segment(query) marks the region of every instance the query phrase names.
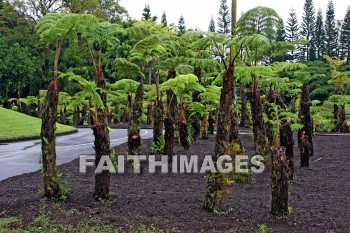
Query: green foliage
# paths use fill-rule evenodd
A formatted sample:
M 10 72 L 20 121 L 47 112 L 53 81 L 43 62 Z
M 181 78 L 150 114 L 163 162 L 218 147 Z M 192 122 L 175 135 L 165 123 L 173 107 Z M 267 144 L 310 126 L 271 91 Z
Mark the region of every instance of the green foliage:
M 165 142 L 164 136 L 162 135 L 156 143 L 155 141 L 152 147 L 152 153 L 157 154 L 162 154 L 164 150 Z
M 124 58 L 117 58 L 115 61 L 114 65 L 117 70 L 118 70 L 118 75 L 119 73 L 120 77 L 133 78 L 144 78 L 144 74 L 141 71 L 140 67 Z
M 204 87 L 198 83 L 198 79 L 195 75 L 191 74 L 187 74 L 189 75 L 180 75 L 174 78 L 175 79 L 170 79 L 165 82 L 161 84 L 160 91 L 164 92 L 165 91 L 169 90 L 173 91 L 178 98 L 179 96 L 181 103 L 187 93 L 187 95 L 193 92 L 201 92 L 205 91 Z
M 66 73 L 62 73 L 59 78 L 68 78 L 71 82 L 75 82 L 79 84 L 83 89 L 82 91 L 77 93 L 74 97 L 74 100 L 69 104 L 68 108 L 72 109 L 72 108 L 81 104 L 87 99 L 91 99 L 92 102 L 94 106 L 95 113 L 97 112 L 97 108 L 99 108 L 104 109 L 104 105 L 102 100 L 101 97 L 97 91 L 104 91 L 96 86 L 96 82 L 85 80 L 82 76 L 74 74 L 73 72 L 69 71 Z
M 241 16 L 241 17 L 237 22 L 237 34 L 241 35 L 245 35 L 260 34 L 270 39 L 271 40 L 275 37 L 276 33 L 276 29 L 280 23 L 280 19 L 278 13 L 274 10 L 270 8 L 266 7 L 259 6 L 251 9 Z
M 265 224 L 259 224 L 258 227 L 258 233 L 267 233 L 271 232 L 271 228 L 270 228 Z
M 7 226 L 12 223 L 18 222 L 21 220 L 17 217 L 11 217 L 7 218 L 0 218 L 0 231 L 2 226 L 3 227 Z
M 55 13 L 51 13 L 46 15 L 41 18 L 36 26 L 37 31 L 40 36 L 42 41 L 48 44 L 58 41 L 60 45 L 65 39 L 69 39 L 69 41 L 78 42 L 79 38 L 78 33 L 82 36 L 86 35 L 90 29 L 91 30 L 98 25 L 98 20 L 95 16 L 87 14 L 69 14 L 61 13 L 63 14 Z

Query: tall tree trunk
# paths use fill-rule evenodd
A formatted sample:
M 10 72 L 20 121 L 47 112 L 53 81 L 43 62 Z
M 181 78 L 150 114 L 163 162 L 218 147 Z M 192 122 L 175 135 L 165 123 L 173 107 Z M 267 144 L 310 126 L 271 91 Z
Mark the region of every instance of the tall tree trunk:
M 205 115 L 203 116 L 202 125 L 202 133 L 201 138 L 204 140 L 208 139 L 208 127 L 207 123 L 208 125 L 207 115 Z
M 128 154 L 131 155 L 140 155 L 141 149 L 141 142 L 140 131 L 141 125 L 143 98 L 144 91 L 143 88 L 143 82 L 141 77 L 141 81 L 136 93 L 135 100 L 132 106 L 131 116 L 130 118 L 128 130 Z
M 195 142 L 197 140 L 200 134 L 201 129 L 200 128 L 200 115 L 198 112 L 191 117 L 191 123 L 193 131 L 193 135 L 192 136 Z M 196 75 L 198 79 L 199 84 L 201 84 L 202 76 L 202 71 L 200 66 L 196 66 L 195 64 L 194 69 L 194 75 Z M 192 101 L 195 102 L 200 102 L 201 100 L 199 94 L 200 96 L 200 92 L 194 92 L 192 95 Z
M 236 29 L 237 13 L 237 0 L 232 0 L 231 5 L 231 35 L 234 36 L 236 35 Z
M 216 141 L 213 158 L 212 158 L 215 164 L 220 156 L 229 154 L 229 145 L 230 143 L 229 138 L 231 126 L 231 117 L 233 100 L 234 80 L 234 66 L 231 62 L 230 65 L 223 75 L 223 85 L 220 100 L 220 106 L 218 112 L 218 119 Z M 207 184 L 205 197 L 203 205 L 204 209 L 212 212 L 216 211 L 220 211 L 222 203 L 223 194 L 224 188 L 224 175 L 221 173 L 212 173 L 210 172 L 207 177 Z
M 311 154 L 308 156 L 313 156 L 313 150 L 312 133 L 313 131 L 312 122 L 310 110 L 311 102 L 309 96 L 309 89 L 308 84 L 304 83 L 302 87 L 302 90 L 300 104 L 300 112 L 299 110 L 300 115 L 300 119 L 301 123 L 304 127 L 298 132 L 298 141 L 301 151 L 301 157 L 304 157 L 303 153 L 307 153 Z M 307 150 L 302 150 L 301 142 L 302 142 L 303 135 L 304 135 L 308 136 L 303 138 L 307 138 L 309 142 L 310 152 L 305 151 Z
M 335 132 L 349 133 L 347 132 L 349 132 L 349 128 L 346 123 L 345 104 L 344 106 L 343 104 L 343 107 L 342 105 L 338 114 L 337 123 L 335 128 Z
M 253 124 L 254 144 L 256 153 L 263 156 L 267 156 L 269 153 L 268 146 L 268 142 L 266 136 L 265 126 L 263 121 L 262 112 L 262 105 L 260 95 L 258 88 L 258 84 L 257 83 L 256 78 L 253 74 L 252 77 L 252 91 L 251 104 L 252 118 Z
M 56 122 L 58 102 L 58 64 L 60 52 L 60 47 L 57 41 L 56 44 L 56 50 L 54 62 L 54 72 L 53 81 L 50 83 L 42 112 L 41 140 L 42 148 L 42 163 L 43 167 L 44 189 L 44 196 L 50 199 L 55 198 L 59 198 L 60 193 L 60 189 L 58 181 L 58 176 L 56 168 L 56 155 L 55 140 Z
M 214 133 L 215 121 L 213 115 L 213 111 L 210 111 L 208 119 L 208 132 L 209 134 L 213 134 Z
M 153 139 L 154 143 L 155 143 L 159 142 L 163 134 L 164 112 L 164 108 L 162 98 L 162 96 L 159 91 L 159 76 L 157 73 L 156 78 L 156 97 L 154 105 L 154 109 L 153 114 L 154 114 L 153 129 Z
M 178 109 L 177 96 L 170 90 L 166 92 L 167 94 L 167 103 L 169 108 L 170 106 L 170 111 L 172 118 L 174 122 L 178 122 Z M 171 68 L 168 73 L 167 81 L 168 80 L 176 77 L 176 73 L 175 68 Z
M 164 138 L 165 140 L 164 150 L 163 154 L 169 156 L 169 160 L 174 153 L 173 151 L 174 147 L 175 133 L 174 122 L 171 116 L 170 110 L 168 110 L 164 120 L 165 132 Z
M 96 158 L 95 162 L 97 167 L 103 155 L 104 156 L 110 156 L 111 152 L 110 145 L 110 140 L 108 126 L 108 120 L 107 99 L 107 95 L 104 91 L 100 91 L 106 89 L 106 84 L 103 73 L 102 68 L 102 51 L 98 51 L 98 64 L 96 76 L 97 87 L 101 89 L 97 92 L 99 94 L 105 107 L 103 109 L 98 106 L 96 116 L 94 120 L 94 124 L 92 128 L 95 139 L 94 146 Z M 96 200 L 105 199 L 109 199 L 110 178 L 110 174 L 109 170 L 105 170 L 100 173 L 95 173 L 95 187 L 94 196 Z
M 193 135 L 192 136 L 194 141 L 196 141 L 200 135 L 200 130 L 201 132 L 200 125 L 200 117 L 198 113 L 196 114 L 194 114 L 191 118 L 191 123 L 193 131 Z
M 178 109 L 177 98 L 175 94 L 171 91 L 166 91 L 167 97 L 167 113 L 164 120 L 165 135 L 164 140 L 165 138 L 164 154 L 170 156 L 174 155 L 173 154 L 174 143 L 175 137 L 175 122 L 178 122 Z M 176 77 L 176 73 L 175 68 L 171 68 L 168 73 L 168 75 L 167 79 L 175 78 Z
M 247 108 L 247 100 L 245 88 L 244 84 L 241 85 L 240 95 L 242 103 L 242 111 L 241 120 L 239 126 L 242 127 L 249 127 L 250 123 L 249 122 L 249 118 Z
M 153 112 L 152 114 L 153 108 L 151 100 L 148 104 L 147 109 L 147 125 L 151 125 L 152 123 L 152 118 Z
M 188 133 L 188 128 L 187 123 L 184 118 L 183 107 L 182 103 L 180 103 L 179 106 L 178 126 L 180 141 L 181 146 L 186 150 L 190 149 L 189 148 Z
M 286 162 L 285 147 L 275 148 L 274 146 L 271 150 L 272 167 L 271 172 L 271 186 L 272 192 L 271 209 L 271 213 L 276 216 L 283 216 L 288 214 L 288 187 L 289 183 L 288 178 L 288 166 Z
M 294 145 L 293 132 L 291 128 L 289 122 L 288 124 L 287 122 L 283 124 L 280 129 L 280 146 L 284 146 L 282 147 L 286 148 L 286 156 L 289 172 L 288 177 L 289 175 L 289 180 L 293 181 L 294 171 L 294 151 L 293 149 Z

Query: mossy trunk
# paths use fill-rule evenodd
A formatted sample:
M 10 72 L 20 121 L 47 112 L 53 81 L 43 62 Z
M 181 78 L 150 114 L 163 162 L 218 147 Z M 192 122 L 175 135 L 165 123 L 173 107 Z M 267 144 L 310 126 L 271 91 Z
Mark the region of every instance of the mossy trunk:
M 349 132 L 349 128 L 346 123 L 345 104 L 344 106 L 343 104 L 343 107 L 342 105 L 338 114 L 337 123 L 335 128 L 335 132 L 349 133 L 347 132 Z
M 113 122 L 114 124 L 118 124 L 119 123 L 118 116 L 117 118 L 119 111 L 119 107 L 117 103 L 114 107 L 114 115 Z
M 242 84 L 241 87 L 240 94 L 242 105 L 242 113 L 240 122 L 239 126 L 242 127 L 248 127 L 250 126 L 250 122 L 247 107 L 247 100 L 245 88 L 244 84 Z
M 310 148 L 309 147 L 310 151 L 309 156 L 313 156 L 313 148 L 312 135 L 313 131 L 312 120 L 310 110 L 311 102 L 309 96 L 309 89 L 308 84 L 304 83 L 302 87 L 302 90 L 300 104 L 300 108 L 299 115 L 300 121 L 303 126 L 303 127 L 298 133 L 298 142 L 300 149 L 303 135 L 305 135 L 308 137 L 303 137 L 308 139 Z M 305 150 L 301 150 L 302 153 L 307 152 Z M 301 154 L 302 158 L 304 156 Z
M 274 146 L 271 150 L 271 159 L 272 163 L 271 174 L 271 187 L 272 191 L 271 206 L 271 214 L 278 216 L 283 216 L 288 214 L 288 188 L 289 184 L 288 175 L 288 166 L 286 160 L 285 147 L 275 148 Z
M 208 119 L 208 134 L 214 134 L 215 120 L 213 116 L 213 112 L 211 111 L 210 111 Z
M 153 109 L 152 102 L 149 102 L 147 108 L 147 125 L 152 125 L 152 121 Z
M 174 152 L 173 151 L 174 147 L 175 133 L 174 122 L 171 116 L 170 112 L 168 112 L 164 119 L 165 133 L 164 137 L 165 141 L 164 150 L 163 155 L 173 156 Z
M 287 163 L 289 170 L 289 180 L 293 181 L 294 171 L 294 148 L 293 150 L 294 145 L 293 132 L 291 128 L 289 123 L 285 123 L 281 126 L 280 131 L 280 146 L 284 146 L 282 147 L 286 148 L 286 155 Z
M 173 149 L 174 149 L 175 131 L 175 122 L 178 122 L 178 109 L 177 98 L 175 94 L 171 91 L 166 91 L 167 97 L 167 113 L 164 119 L 165 136 L 164 137 L 165 142 L 164 149 L 164 155 L 172 156 L 174 154 Z M 175 78 L 176 76 L 176 72 L 174 67 L 169 70 L 167 79 Z
M 267 117 L 271 120 L 272 118 L 271 113 L 272 115 L 270 108 L 270 104 L 274 104 L 276 96 L 270 85 L 270 89 L 267 91 L 266 95 L 266 99 L 264 105 L 264 110 Z M 265 130 L 268 141 L 270 145 L 273 145 L 274 139 L 274 132 L 272 123 L 268 122 L 265 122 Z
M 174 122 L 178 122 L 178 109 L 177 96 L 171 91 L 167 91 L 167 103 L 170 110 L 171 116 Z M 176 77 L 176 73 L 175 68 L 171 68 L 168 73 L 167 81 L 168 80 Z
M 194 141 L 195 141 L 199 138 L 201 129 L 200 126 L 200 118 L 199 114 L 194 114 L 191 119 L 191 123 L 193 131 L 193 135 L 192 136 Z
M 49 86 L 44 105 L 42 111 L 41 115 L 42 121 L 41 131 L 42 157 L 43 174 L 44 182 L 44 196 L 50 199 L 54 199 L 59 198 L 60 193 L 60 189 L 58 181 L 58 176 L 56 168 L 56 153 L 55 142 L 56 120 L 57 112 L 58 98 L 57 83 L 51 82 Z
M 230 141 L 229 138 L 231 126 L 232 109 L 234 89 L 234 74 L 233 76 L 234 68 L 233 64 L 232 62 L 223 75 L 223 85 L 221 94 L 220 99 L 220 106 L 218 112 L 218 120 L 217 129 L 216 142 L 214 150 L 214 154 L 212 158 L 215 164 L 220 156 L 228 154 Z M 212 212 L 221 210 L 221 206 L 222 202 L 224 187 L 224 175 L 221 173 L 212 173 L 210 172 L 207 177 L 207 184 L 205 197 L 203 205 L 204 209 Z
M 154 104 L 154 111 L 153 132 L 153 139 L 154 143 L 158 142 L 162 136 L 163 134 L 164 112 L 164 108 L 163 103 L 161 95 L 158 99 L 157 97 Z
M 131 155 L 140 155 L 141 149 L 141 139 L 140 135 L 141 123 L 142 114 L 143 96 L 144 92 L 143 87 L 142 77 L 141 81 L 136 93 L 135 99 L 133 104 L 132 107 L 131 115 L 128 128 L 128 154 Z
M 203 118 L 202 123 L 202 132 L 201 139 L 205 140 L 208 139 L 208 122 L 206 114 Z
M 189 148 L 188 133 L 188 127 L 183 115 L 184 113 L 182 104 L 180 104 L 179 107 L 178 126 L 180 142 L 181 146 L 186 150 L 190 149 Z
M 102 91 L 106 89 L 106 83 L 103 76 L 101 58 L 101 51 L 98 51 L 99 58 L 96 76 L 96 84 L 99 89 L 97 91 L 105 107 L 104 108 L 98 107 L 94 117 L 94 121 L 92 127 L 93 132 L 95 140 L 94 142 L 95 156 L 96 156 L 95 165 L 97 167 L 103 155 L 104 156 L 110 156 L 111 152 L 110 145 L 110 140 L 108 126 L 107 95 L 105 91 Z M 109 170 L 105 170 L 100 173 L 95 173 L 95 179 L 94 196 L 96 200 L 107 199 L 109 198 L 110 180 L 110 174 Z
M 265 126 L 263 121 L 262 110 L 262 105 L 260 95 L 258 88 L 258 84 L 257 83 L 256 78 L 253 74 L 252 79 L 252 89 L 251 106 L 252 116 L 253 126 L 254 142 L 255 152 L 260 155 L 265 156 L 269 155 L 268 143 L 266 135 Z
M 232 99 L 233 97 L 232 103 L 231 120 L 231 125 L 230 130 L 229 141 L 232 145 L 232 143 L 238 143 L 242 149 L 243 147 L 243 145 L 241 140 L 239 136 L 238 125 L 238 123 L 236 113 L 236 105 L 235 86 L 235 77 L 233 77 L 233 90 Z

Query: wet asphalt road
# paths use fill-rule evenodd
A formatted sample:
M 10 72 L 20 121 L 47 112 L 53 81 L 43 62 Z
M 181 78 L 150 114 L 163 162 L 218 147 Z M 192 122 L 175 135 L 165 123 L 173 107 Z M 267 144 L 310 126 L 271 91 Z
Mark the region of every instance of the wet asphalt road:
M 0 144 L 0 181 L 10 177 L 36 171 L 40 169 L 41 144 L 39 139 L 35 140 Z M 93 154 L 94 152 L 93 146 L 94 138 L 91 128 L 81 128 L 77 133 L 65 136 L 61 136 L 57 137 L 56 141 L 57 161 L 57 165 L 63 164 L 71 161 L 77 158 L 82 154 Z M 110 132 L 111 146 L 117 146 L 127 141 L 127 129 L 111 129 Z M 153 137 L 152 130 L 141 130 L 141 135 L 144 139 Z

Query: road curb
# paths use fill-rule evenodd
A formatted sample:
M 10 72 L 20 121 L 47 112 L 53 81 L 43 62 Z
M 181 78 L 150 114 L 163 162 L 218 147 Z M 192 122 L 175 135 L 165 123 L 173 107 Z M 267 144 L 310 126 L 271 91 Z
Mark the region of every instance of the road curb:
M 18 142 L 32 140 L 41 139 L 41 136 L 33 136 L 29 137 L 14 138 L 10 139 L 0 139 L 0 143 L 3 143 Z M 75 130 L 67 132 L 57 133 L 56 132 L 56 136 L 61 136 L 70 135 L 78 132 L 78 129 L 75 129 Z

